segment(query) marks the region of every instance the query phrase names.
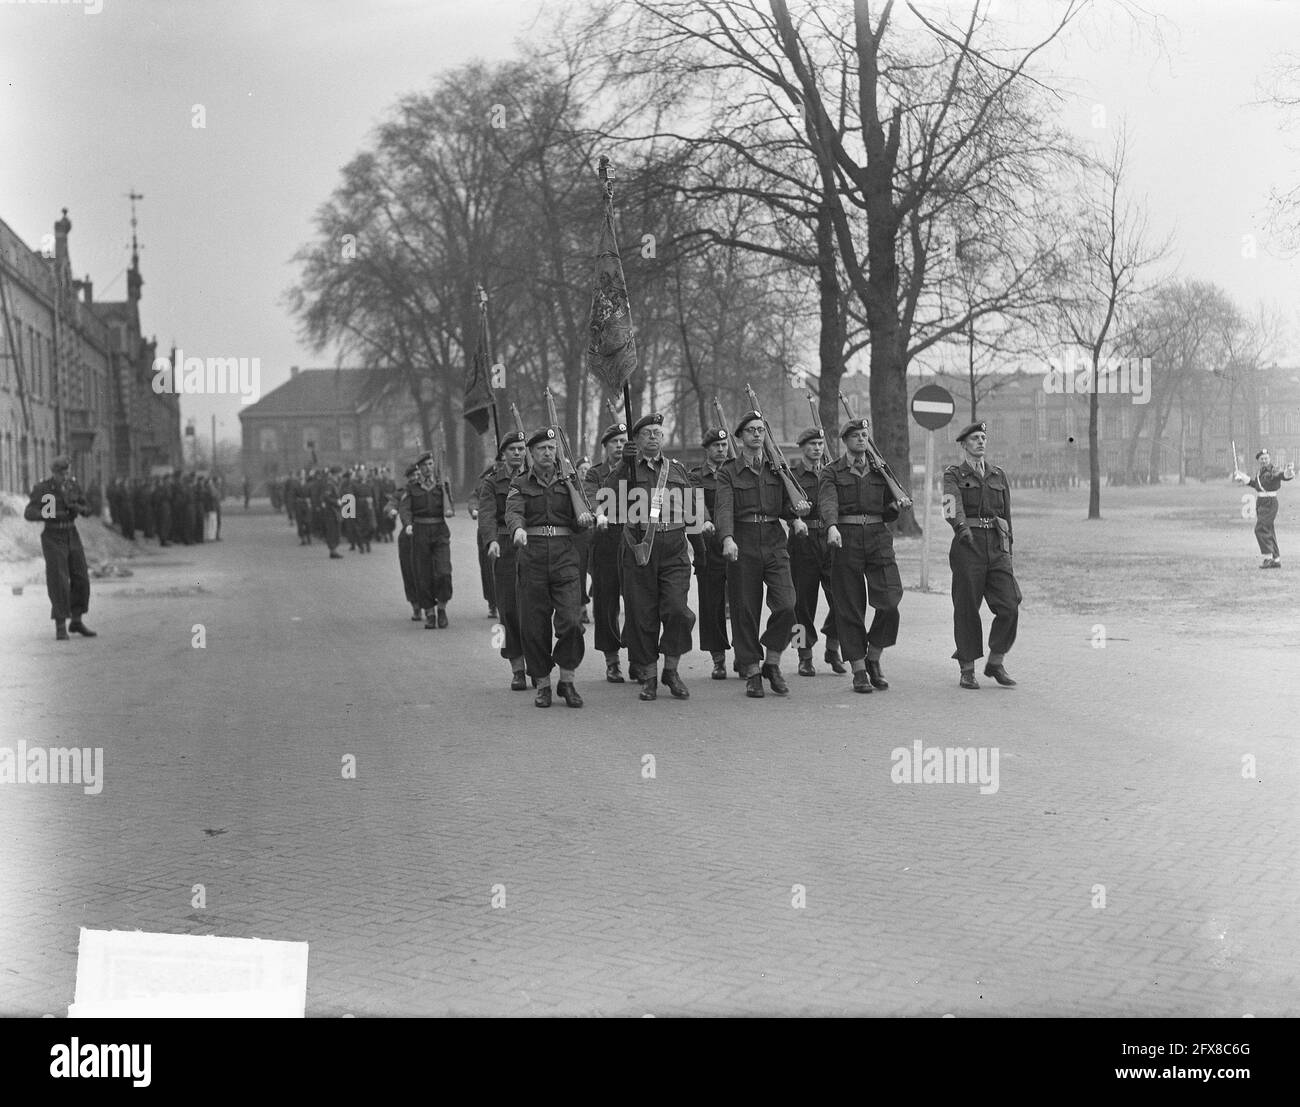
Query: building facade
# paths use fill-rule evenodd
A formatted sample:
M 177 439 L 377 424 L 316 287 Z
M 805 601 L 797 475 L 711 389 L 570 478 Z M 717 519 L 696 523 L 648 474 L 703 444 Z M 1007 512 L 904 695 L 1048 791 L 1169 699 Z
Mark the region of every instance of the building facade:
M 85 485 L 103 484 L 115 477 L 146 476 L 154 465 L 179 465 L 181 459 L 178 397 L 155 394 L 151 388 L 155 343 L 141 334 L 139 304 L 143 280 L 139 272 L 138 252 L 133 251 L 126 302 L 96 303 L 90 278 L 73 278 L 68 241 L 71 225 L 66 209 L 38 251 L 31 250 L 12 229 L 0 220 L 0 490 L 23 493 L 48 474 L 49 464 L 60 452 L 72 456 L 74 476 Z

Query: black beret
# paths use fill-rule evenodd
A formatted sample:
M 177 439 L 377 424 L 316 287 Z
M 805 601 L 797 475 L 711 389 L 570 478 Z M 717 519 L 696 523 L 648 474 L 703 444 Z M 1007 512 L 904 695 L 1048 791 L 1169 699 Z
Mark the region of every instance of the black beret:
M 960 433 L 956 436 L 956 440 L 959 444 L 968 436 L 976 432 L 987 432 L 987 426 L 986 422 L 981 421 L 972 423 L 963 428 Z
M 542 442 L 554 442 L 557 436 L 554 428 L 549 426 L 538 430 L 528 439 L 527 446 L 530 448 Z
M 649 426 L 662 426 L 664 419 L 662 415 L 656 412 L 652 412 L 644 415 L 634 423 L 630 430 L 630 436 L 634 437 L 643 429 Z
M 870 420 L 865 417 L 852 419 L 845 423 L 840 434 L 842 439 L 847 439 L 848 435 L 859 430 L 870 431 Z
M 409 480 L 415 477 L 418 472 L 418 466 L 413 464 L 406 469 L 404 475 Z
M 741 417 L 735 428 L 735 434 L 740 435 L 743 430 L 748 424 L 757 420 L 763 420 L 762 414 L 757 411 L 750 411 Z
M 712 445 L 719 442 L 726 442 L 730 437 L 729 432 L 724 428 L 715 426 L 708 429 L 705 433 L 701 444 L 703 448 L 707 448 Z
M 1264 455 L 1268 451 L 1261 449 L 1255 456 L 1255 460 L 1260 460 Z
M 515 430 L 507 433 L 503 436 L 499 444 L 496 456 L 500 460 L 506 447 L 513 444 L 521 444 L 525 442 L 525 434 L 521 431 Z
M 626 434 L 628 429 L 626 423 L 622 422 L 617 422 L 608 427 L 601 436 L 599 445 L 603 446 L 609 442 L 609 440 L 620 434 Z
M 415 461 L 415 465 L 418 466 L 422 464 L 426 461 L 430 461 L 434 460 L 434 455 L 432 452 L 426 451 L 419 456 Z
M 800 447 L 811 441 L 824 439 L 824 434 L 821 429 L 814 427 L 810 427 L 805 430 L 798 436 L 797 443 Z

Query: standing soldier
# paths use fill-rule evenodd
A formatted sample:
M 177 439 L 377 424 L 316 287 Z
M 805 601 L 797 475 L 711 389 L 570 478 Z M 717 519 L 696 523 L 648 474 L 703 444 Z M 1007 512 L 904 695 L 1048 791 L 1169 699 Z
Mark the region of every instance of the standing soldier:
M 500 649 L 501 656 L 509 662 L 512 670 L 511 689 L 518 691 L 527 688 L 526 666 L 520 628 L 519 607 L 516 584 L 517 554 L 512 532 L 506 522 L 507 499 L 513 478 L 523 472 L 526 446 L 524 433 L 513 430 L 505 435 L 497 452 L 497 461 L 481 480 L 477 493 L 477 531 L 479 545 L 484 551 L 493 576 L 492 584 L 494 605 L 504 631 L 504 642 Z
M 827 526 L 827 546 L 835 551 L 832 569 L 832 596 L 839 639 L 853 672 L 853 691 L 863 693 L 888 689 L 880 664 L 882 650 L 896 643 L 899 621 L 898 607 L 903 591 L 889 530 L 885 524 L 897 518 L 900 510 L 884 476 L 868 463 L 869 420 L 860 417 L 845 424 L 841 435 L 847 449 L 842 457 L 822 469 L 817 487 L 820 513 Z M 868 604 L 876 611 L 869 630 L 866 625 L 865 615 Z
M 816 676 L 812 658 L 818 635 L 815 625 L 819 586 L 829 606 L 821 631 L 826 640 L 825 659 L 835 673 L 842 674 L 846 671 L 840 656 L 832 586 L 832 569 L 835 553 L 828 544 L 826 526 L 819 509 L 819 476 L 825 466 L 826 441 L 822 429 L 814 427 L 802 432 L 797 440 L 803 455 L 791 464 L 791 471 L 812 506 L 804 521 L 809 531 L 804 537 L 792 532 L 787 542 L 796 600 L 795 613 L 799 676 Z
M 679 658 L 690 650 L 695 616 L 687 604 L 691 573 L 686 532 L 685 507 L 695 488 L 683 465 L 662 455 L 663 415 L 648 412 L 631 427 L 631 440 L 624 446 L 622 460 L 605 478 L 602 488 L 612 490 L 619 516 L 625 518 L 621 564 L 626 613 L 625 632 L 631 671 L 641 683 L 639 698 L 643 701 L 657 700 L 659 655 L 663 656 L 663 683 L 678 700 L 690 695 L 678 672 Z M 603 531 L 609 524 L 606 506 L 599 508 L 596 526 Z M 712 533 L 712 523 L 705 522 L 706 533 Z
M 141 528 L 145 538 L 151 538 L 155 536 L 155 524 L 149 492 L 146 482 L 140 477 L 131 482 L 132 486 L 131 499 L 137 525 Z
M 69 640 L 69 630 L 86 637 L 96 637 L 96 633 L 85 625 L 83 617 L 89 607 L 90 589 L 89 573 L 84 551 L 76 526 L 76 517 L 90 514 L 83 492 L 69 475 L 71 463 L 67 456 L 58 456 L 51 463 L 51 477 L 34 485 L 24 512 L 26 521 L 44 523 L 41 545 L 45 563 L 47 591 L 51 602 L 51 617 L 56 623 L 56 640 Z
M 153 509 L 160 549 L 169 546 L 173 536 L 171 498 L 170 490 L 167 482 L 163 477 L 155 478 L 154 486 L 151 493 Z
M 301 470 L 296 480 L 291 480 L 288 487 L 287 498 L 292 516 L 296 522 L 300 545 L 311 545 L 313 526 L 311 493 L 306 470 Z
M 746 695 L 752 698 L 764 697 L 763 678 L 767 679 L 775 695 L 786 696 L 790 691 L 780 670 L 781 655 L 791 640 L 795 619 L 795 596 L 782 518 L 793 520 L 793 533 L 806 536 L 807 528 L 801 517 L 811 508 L 805 500 L 793 505 L 778 472 L 764 454 L 765 422 L 760 412 L 750 410 L 734 428 L 741 447 L 737 457 L 726 462 L 719 471 L 716 491 L 717 525 L 724 557 L 731 562 L 726 574 L 736 666 L 747 683 Z M 760 611 L 765 587 L 769 618 L 760 638 Z
M 527 441 L 533 460 L 532 470 L 512 476 L 506 500 L 505 525 L 518 552 L 517 578 L 520 630 L 526 669 L 537 685 L 536 706 L 546 708 L 552 706 L 551 670 L 559 667 L 559 680 L 555 691 L 572 709 L 584 706 L 574 684 L 576 671 L 584 655 L 581 615 L 580 566 L 575 538 L 576 530 L 592 524 L 592 517 L 587 511 L 577 516 L 567 485 L 558 478 L 556 429 L 550 426 L 533 434 Z
M 1263 448 L 1255 455 L 1260 467 L 1255 477 L 1249 478 L 1244 472 L 1234 471 L 1234 479 L 1256 491 L 1256 523 L 1254 531 L 1263 559 L 1260 569 L 1280 568 L 1280 550 L 1276 539 L 1275 524 L 1278 508 L 1277 496 L 1282 482 L 1291 480 L 1294 476 L 1293 464 L 1288 463 L 1284 472 L 1272 466 L 1269 451 Z
M 591 541 L 591 586 L 595 648 L 604 655 L 607 682 L 619 684 L 626 682 L 621 672 L 619 651 L 624 645 L 620 625 L 621 575 L 620 569 L 623 545 L 623 522 L 620 514 L 617 521 L 593 533 Z M 603 484 L 621 463 L 623 448 L 628 440 L 626 423 L 617 422 L 606 428 L 600 439 L 605 458 L 589 468 L 583 481 L 590 502 L 598 504 Z
M 723 556 L 719 537 L 716 532 L 706 537 L 702 534 L 691 534 L 690 539 L 695 558 L 695 571 L 698 595 L 700 648 L 710 653 L 713 663 L 712 680 L 726 680 L 726 651 L 731 648 L 726 621 L 726 560 Z M 716 494 L 718 473 L 728 456 L 729 431 L 722 427 L 710 427 L 701 439 L 706 458 L 703 464 L 691 470 L 690 475 L 697 488 L 702 490 L 709 519 L 716 519 Z
M 417 460 L 417 477 L 408 483 L 399 505 L 399 514 L 403 528 L 412 538 L 411 555 L 418 600 L 426 614 L 425 629 L 445 628 L 449 625 L 445 607 L 452 595 L 452 570 L 450 554 L 450 531 L 444 518 L 454 516 L 454 505 L 446 500 L 442 486 L 436 479 L 434 454 L 426 451 Z
M 980 688 L 974 674 L 974 662 L 985 653 L 980 610 L 981 600 L 986 600 L 994 616 L 989 635 L 989 657 L 983 672 L 1005 687 L 1016 683 L 1007 673 L 1002 662 L 1016 640 L 1021 592 L 1013 574 L 1009 482 L 1003 470 L 986 462 L 987 423 L 977 422 L 966 426 L 956 438 L 967 457 L 961 464 L 945 468 L 943 510 L 955 533 L 950 552 L 956 650 L 952 656 L 960 662 L 960 687 L 975 690 Z

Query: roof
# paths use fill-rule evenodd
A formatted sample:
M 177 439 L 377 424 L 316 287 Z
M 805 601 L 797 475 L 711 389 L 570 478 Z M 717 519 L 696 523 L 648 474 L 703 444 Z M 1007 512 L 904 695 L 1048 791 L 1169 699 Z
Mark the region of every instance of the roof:
M 239 413 L 241 419 L 250 415 L 262 417 L 296 415 L 326 416 L 355 414 L 365 409 L 382 393 L 384 384 L 395 381 L 393 371 L 373 368 L 329 369 L 304 369 Z

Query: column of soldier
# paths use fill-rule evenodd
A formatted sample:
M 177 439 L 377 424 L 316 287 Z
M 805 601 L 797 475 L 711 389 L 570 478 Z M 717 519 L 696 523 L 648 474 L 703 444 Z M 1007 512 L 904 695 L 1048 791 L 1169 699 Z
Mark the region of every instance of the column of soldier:
M 220 540 L 221 503 L 224 494 L 219 478 L 177 471 L 169 475 L 145 479 L 117 478 L 110 482 L 105 494 L 112 524 L 127 540 L 135 540 L 137 531 L 146 539 L 157 539 L 161 548 L 176 544 L 188 545 Z
M 349 552 L 371 553 L 373 542 L 393 542 L 396 523 L 389 509 L 399 491 L 387 467 L 358 464 L 345 470 L 340 466 L 303 469 L 279 481 L 272 481 L 268 489 L 273 510 L 285 512 L 290 524 L 296 528 L 300 546 L 312 546 L 314 540 L 325 545 L 330 559 L 342 559 L 341 542 L 347 540 Z
M 842 456 L 829 461 L 823 430 L 811 427 L 798 437 L 802 457 L 786 465 L 761 413 L 752 409 L 733 428 L 714 426 L 702 436 L 706 462 L 691 471 L 663 455 L 663 417 L 657 413 L 610 425 L 599 438 L 604 457 L 585 471 L 580 495 L 555 427 L 503 435 L 493 464 L 483 473 L 475 497 L 480 563 L 491 613 L 505 629 L 500 654 L 511 665 L 511 690 L 536 689 L 535 706 L 552 706 L 552 674 L 559 669 L 555 693 L 570 707 L 583 707 L 575 673 L 583 659 L 586 580 L 589 572 L 595 647 L 604 656 L 606 681 L 623 685 L 622 650 L 641 701 L 656 701 L 660 684 L 677 700 L 691 696 L 678 670 L 698 619 L 687 602 L 693 561 L 698 593 L 700 648 L 711 654 L 713 681 L 728 679 L 727 650 L 749 698 L 790 695 L 781 662 L 793 640 L 800 676 L 815 677 L 816 613 L 819 589 L 830 608 L 820 628 L 826 662 L 837 675 L 851 671 L 853 691 L 866 694 L 890 688 L 882 668 L 883 651 L 897 642 L 902 588 L 888 525 L 908 501 L 871 441 L 868 419 L 851 419 L 841 428 Z M 979 689 L 973 666 L 985 651 L 979 604 L 986 599 L 993 614 L 985 674 L 1005 686 L 1015 685 L 1002 662 L 1015 640 L 1020 596 L 1012 571 L 1009 481 L 1001 468 L 985 464 L 986 423 L 968 425 L 957 438 L 967 458 L 944 471 L 945 514 L 952 528 L 954 631 L 961 688 Z M 693 519 L 690 504 L 704 500 Z M 770 613 L 761 626 L 764 599 Z

